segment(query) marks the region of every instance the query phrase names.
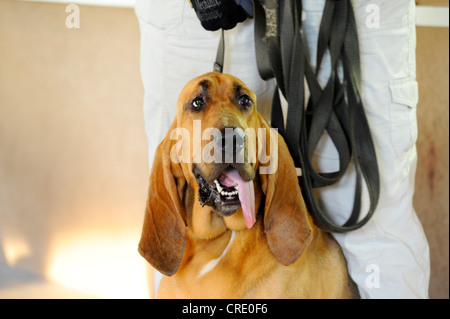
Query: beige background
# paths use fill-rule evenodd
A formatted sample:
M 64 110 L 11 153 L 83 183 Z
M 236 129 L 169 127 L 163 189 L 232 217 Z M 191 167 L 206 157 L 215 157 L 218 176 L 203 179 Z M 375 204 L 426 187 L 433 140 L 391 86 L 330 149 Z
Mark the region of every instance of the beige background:
M 417 144 L 418 154 L 418 166 L 416 176 L 416 187 L 414 204 L 419 217 L 423 224 L 430 244 L 431 266 L 430 297 L 437 298 L 449 298 L 449 88 L 449 28 L 440 28 L 418 27 L 417 32 L 417 77 L 419 84 L 419 102 L 417 112 L 418 116 L 419 132 Z
M 449 0 L 417 0 L 415 1 L 417 5 L 438 6 L 448 6 L 449 4 Z
M 143 126 L 142 106 L 143 94 L 139 69 L 139 27 L 133 10 L 111 8 L 80 6 L 81 24 L 79 29 L 66 29 L 66 5 L 19 2 L 0 0 L 0 261 L 14 267 L 37 273 L 67 286 L 104 297 L 145 297 L 147 292 L 145 262 L 137 252 L 146 198 L 148 169 L 146 139 Z
M 81 6 L 81 26 L 78 30 L 65 28 L 66 5 L 16 2 L 0 0 L 0 297 L 148 297 L 147 272 L 151 273 L 136 250 L 145 206 L 148 170 L 146 141 L 143 127 L 142 110 L 143 91 L 139 71 L 139 30 L 137 20 L 132 9 L 122 9 Z M 430 242 L 432 262 L 430 298 L 449 298 L 449 231 L 449 177 L 448 28 L 419 28 L 417 53 L 420 100 L 418 108 L 419 130 L 418 148 L 419 158 L 415 205 Z M 448 6 L 448 1 L 435 1 Z

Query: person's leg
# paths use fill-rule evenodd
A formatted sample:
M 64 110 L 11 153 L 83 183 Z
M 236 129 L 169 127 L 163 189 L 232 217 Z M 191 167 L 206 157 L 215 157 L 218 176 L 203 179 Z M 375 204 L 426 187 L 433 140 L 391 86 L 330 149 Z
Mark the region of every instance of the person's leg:
M 149 148 L 149 165 L 152 165 L 155 150 L 166 134 L 174 118 L 178 96 L 185 84 L 194 77 L 213 70 L 213 64 L 215 60 L 221 31 L 213 32 L 203 29 L 194 11 L 187 0 L 136 0 L 136 13 L 139 20 L 141 33 L 141 73 L 145 92 L 144 103 L 144 119 Z M 273 81 L 263 81 L 258 75 L 255 57 L 253 20 L 248 19 L 231 30 L 225 31 L 225 50 L 224 73 L 232 74 L 242 80 L 250 89 L 256 93 L 258 110 L 267 116 L 270 112 L 271 100 L 273 95 L 274 85 Z M 155 280 L 157 288 L 161 275 L 157 274 Z
M 371 1 L 355 0 L 353 3 L 357 22 L 360 45 L 362 80 L 362 97 L 376 150 L 381 182 L 379 203 L 373 217 L 366 226 L 356 231 L 335 235 L 343 250 L 347 260 L 350 274 L 357 284 L 363 298 L 427 298 L 429 277 L 429 248 L 424 232 L 412 205 L 416 164 L 417 158 L 415 144 L 417 135 L 416 108 L 418 96 L 417 84 L 415 80 L 415 6 L 413 0 L 384 1 Z M 354 173 L 350 167 L 349 175 L 343 178 L 339 184 L 321 191 L 321 201 L 326 209 L 337 222 L 344 223 L 348 217 L 352 208 L 354 193 Z M 304 0 L 304 29 L 311 51 L 311 56 L 314 61 L 317 37 L 324 1 Z M 324 138 L 316 154 L 316 158 L 323 171 L 334 171 L 338 166 L 338 158 L 334 147 L 328 138 Z M 364 194 L 363 206 L 368 207 L 368 194 Z M 322 83 L 326 80 L 328 74 L 323 74 Z M 376 20 L 379 16 L 379 26 Z

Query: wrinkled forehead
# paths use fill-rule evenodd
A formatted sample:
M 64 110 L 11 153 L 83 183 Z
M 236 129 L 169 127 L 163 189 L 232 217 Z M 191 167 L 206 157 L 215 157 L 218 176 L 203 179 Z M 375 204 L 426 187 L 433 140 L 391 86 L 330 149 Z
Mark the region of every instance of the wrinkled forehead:
M 255 94 L 239 79 L 231 75 L 216 73 L 208 73 L 193 79 L 187 83 L 181 92 L 178 100 L 177 107 L 182 107 L 191 101 L 195 97 L 200 95 L 207 97 L 221 99 L 226 99 L 232 97 L 240 96 L 247 93 L 254 101 L 256 98 Z

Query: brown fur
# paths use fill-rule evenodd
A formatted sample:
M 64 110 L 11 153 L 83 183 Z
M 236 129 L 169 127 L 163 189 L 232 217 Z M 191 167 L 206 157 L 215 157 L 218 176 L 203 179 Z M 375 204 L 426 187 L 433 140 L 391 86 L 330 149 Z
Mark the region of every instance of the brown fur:
M 213 127 L 221 129 L 226 127 L 255 128 L 269 128 L 268 122 L 256 111 L 256 104 L 247 110 L 240 109 L 233 101 L 238 85 L 242 93 L 248 94 L 254 102 L 257 97 L 239 80 L 232 76 L 215 73 L 208 73 L 189 82 L 181 92 L 177 105 L 177 114 L 168 134 L 157 150 L 151 174 L 147 206 L 139 251 L 154 267 L 166 275 L 161 282 L 158 297 L 164 298 L 357 298 L 357 289 L 349 277 L 345 260 L 339 246 L 332 237 L 315 226 L 306 209 L 297 180 L 294 164 L 283 139 L 278 135 L 278 168 L 275 174 L 258 174 L 260 163 L 244 163 L 239 172 L 244 179 L 254 179 L 257 220 L 251 229 L 247 228 L 240 208 L 231 216 L 225 217 L 215 212 L 208 206 L 202 207 L 197 199 L 198 185 L 193 172 L 193 161 L 175 163 L 170 160 L 170 151 L 177 141 L 170 139 L 170 132 L 177 127 L 185 128 L 193 136 L 193 120 L 201 119 L 202 129 Z M 205 89 L 205 79 L 208 84 L 208 96 L 207 107 L 201 112 L 190 112 L 186 106 Z M 230 241 L 231 231 L 235 231 L 235 238 L 227 252 L 209 272 L 199 276 L 202 269 L 208 262 L 221 256 Z M 216 164 L 198 163 L 198 167 L 205 177 L 214 177 L 222 167 Z M 190 147 L 192 155 L 193 141 L 183 147 Z M 202 148 L 208 142 L 203 140 Z M 270 145 L 266 145 L 269 154 Z M 264 143 L 258 139 L 256 143 Z

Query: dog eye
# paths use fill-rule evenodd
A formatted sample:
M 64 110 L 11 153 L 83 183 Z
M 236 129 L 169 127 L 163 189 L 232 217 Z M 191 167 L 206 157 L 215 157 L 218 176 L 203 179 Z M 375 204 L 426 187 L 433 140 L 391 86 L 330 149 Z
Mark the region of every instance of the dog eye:
M 205 104 L 203 97 L 199 96 L 201 97 L 196 97 L 191 103 L 192 108 L 197 111 L 201 110 Z
M 243 107 L 243 108 L 247 108 L 251 106 L 252 102 L 252 101 L 248 95 L 246 93 L 239 98 L 239 105 Z

